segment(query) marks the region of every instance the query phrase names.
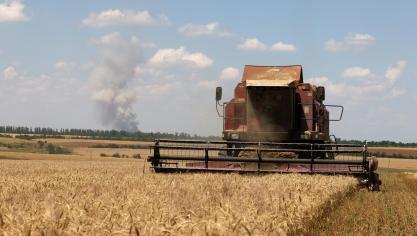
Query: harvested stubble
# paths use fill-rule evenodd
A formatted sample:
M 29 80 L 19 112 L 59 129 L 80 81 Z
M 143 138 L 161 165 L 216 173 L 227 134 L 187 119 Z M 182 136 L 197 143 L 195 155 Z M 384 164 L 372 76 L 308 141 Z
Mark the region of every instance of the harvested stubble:
M 188 234 L 229 235 L 283 235 L 300 231 L 323 213 L 323 209 L 336 202 L 355 186 L 356 182 L 353 178 L 337 176 L 313 176 L 292 174 L 284 175 L 247 176 L 233 174 L 178 174 L 166 175 L 147 172 L 143 175 L 140 161 L 109 162 L 105 161 L 30 161 L 0 160 L 0 235 L 37 235 L 45 233 L 49 235 L 73 235 L 77 234 L 100 235 L 114 234 L 119 235 L 133 234 L 152 235 Z

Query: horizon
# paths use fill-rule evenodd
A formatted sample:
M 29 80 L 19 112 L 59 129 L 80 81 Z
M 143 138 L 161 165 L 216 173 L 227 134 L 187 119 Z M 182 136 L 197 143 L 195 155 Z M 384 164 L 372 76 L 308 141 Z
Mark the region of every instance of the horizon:
M 138 134 L 136 133 L 151 134 L 174 135 L 178 135 L 182 136 L 186 135 L 191 137 L 204 138 L 221 138 L 221 135 L 217 136 L 218 135 L 209 135 L 207 136 L 190 133 L 182 132 L 175 132 L 175 133 L 156 131 L 152 131 L 144 132 L 140 130 L 134 131 L 130 131 L 110 129 L 91 129 L 69 128 L 63 128 L 41 127 L 14 126 L 6 126 L 0 125 L 0 134 L 9 134 L 24 135 L 28 134 L 39 135 L 44 135 L 41 131 L 37 131 L 34 129 L 41 129 L 41 130 L 45 129 L 49 130 L 50 128 L 53 132 L 57 132 L 57 136 L 64 135 L 68 132 L 71 132 L 75 130 L 83 131 L 102 132 L 110 132 L 114 131 L 119 132 L 124 132 L 131 135 Z M 338 143 L 340 141 L 354 142 L 358 141 L 359 142 L 365 142 L 369 143 L 376 142 L 374 143 L 387 142 L 391 142 L 399 144 L 417 144 L 417 142 L 405 142 L 389 140 L 370 140 L 352 139 L 348 139 L 341 137 L 336 137 Z M 11 132 L 7 132 L 2 130 L 6 127 L 30 129 L 32 131 L 26 132 L 18 132 L 17 131 Z M 79 134 L 79 136 L 85 136 L 87 137 L 94 136 L 96 135 L 91 135 Z M 50 134 L 46 134 L 46 136 L 50 135 Z M 69 134 L 70 136 L 75 134 Z M 53 136 L 56 134 L 51 134 Z

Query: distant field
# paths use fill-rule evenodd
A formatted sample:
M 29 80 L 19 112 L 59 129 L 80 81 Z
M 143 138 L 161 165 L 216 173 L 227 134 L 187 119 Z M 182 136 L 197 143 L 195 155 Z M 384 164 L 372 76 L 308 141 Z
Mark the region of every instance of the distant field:
M 395 169 L 400 170 L 404 170 L 417 171 L 417 159 L 408 159 L 388 158 L 383 158 L 379 157 L 378 159 L 379 163 L 379 168 Z
M 394 147 L 368 147 L 369 151 L 375 153 L 379 153 L 390 156 L 396 155 L 400 155 L 404 157 L 416 157 L 417 159 L 417 148 L 412 148 Z
M 124 141 L 91 140 L 67 139 L 45 139 L 25 140 L 9 138 L 0 138 L 0 143 L 9 144 L 23 144 L 27 145 L 32 144 L 37 144 L 38 141 L 42 141 L 51 144 L 67 148 L 73 152 L 68 155 L 52 155 L 44 153 L 41 153 L 37 150 L 27 150 L 27 152 L 9 150 L 6 148 L 0 149 L 0 159 L 21 159 L 44 160 L 54 160 L 58 158 L 65 160 L 100 160 L 104 158 L 108 158 L 112 159 L 112 155 L 116 153 L 123 154 L 131 157 L 136 154 L 140 154 L 141 158 L 146 158 L 151 152 L 147 149 L 129 149 L 93 148 L 87 148 L 99 144 L 117 143 L 115 144 L 141 144 L 144 142 Z M 104 154 L 110 157 L 102 157 L 101 154 Z
M 133 141 L 110 140 L 103 140 L 83 139 L 35 139 L 38 140 L 46 140 L 51 143 L 59 145 L 66 147 L 73 148 L 86 147 L 90 147 L 99 144 L 115 144 L 130 145 L 147 144 L 151 145 L 151 142 Z

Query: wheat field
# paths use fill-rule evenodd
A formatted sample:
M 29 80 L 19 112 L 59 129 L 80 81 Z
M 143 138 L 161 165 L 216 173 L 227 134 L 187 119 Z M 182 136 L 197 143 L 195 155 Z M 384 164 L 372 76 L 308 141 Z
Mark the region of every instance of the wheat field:
M 143 164 L 143 160 L 130 160 L 117 161 L 57 160 L 0 160 L 0 235 L 150 235 L 281 235 L 305 233 L 305 229 L 316 219 L 333 206 L 350 191 L 355 190 L 356 182 L 355 178 L 338 176 L 302 175 L 297 174 L 252 176 L 233 174 L 157 174 L 150 172 Z

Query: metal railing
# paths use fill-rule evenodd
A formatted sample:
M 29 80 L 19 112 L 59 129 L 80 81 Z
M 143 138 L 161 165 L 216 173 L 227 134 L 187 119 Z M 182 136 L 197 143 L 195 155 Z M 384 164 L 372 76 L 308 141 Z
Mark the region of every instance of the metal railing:
M 305 106 L 317 106 L 315 105 L 322 107 L 331 107 L 338 108 L 340 109 L 340 113 L 339 118 L 335 119 L 330 119 L 329 117 L 328 121 L 341 121 L 343 116 L 344 110 L 344 106 L 340 105 L 334 105 L 322 104 L 304 103 L 298 103 L 297 105 L 302 107 Z M 320 118 L 305 118 L 304 116 L 303 120 L 317 120 Z

